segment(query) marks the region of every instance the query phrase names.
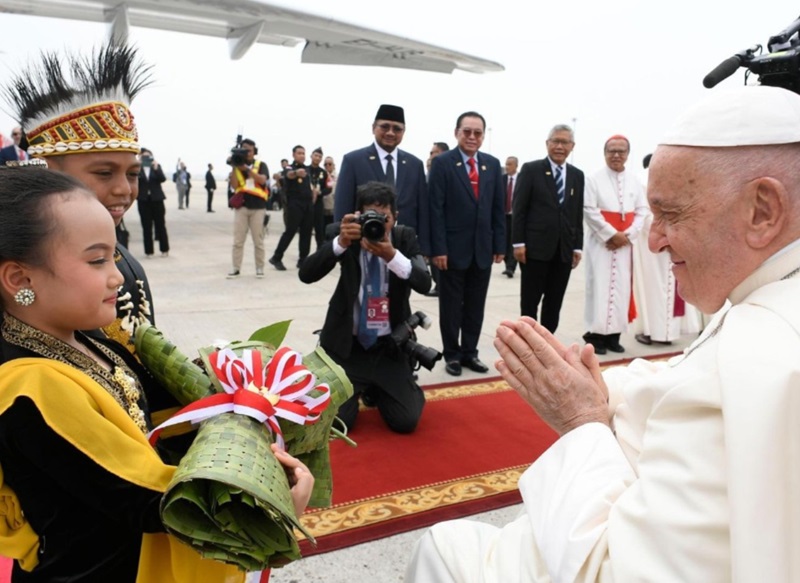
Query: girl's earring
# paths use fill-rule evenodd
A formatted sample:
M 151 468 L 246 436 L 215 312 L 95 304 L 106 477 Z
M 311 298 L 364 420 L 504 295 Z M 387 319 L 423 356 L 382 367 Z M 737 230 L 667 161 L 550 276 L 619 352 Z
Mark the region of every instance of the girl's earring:
M 36 298 L 35 294 L 33 290 L 29 288 L 22 288 L 15 294 L 14 298 L 17 304 L 27 307 L 32 305 Z

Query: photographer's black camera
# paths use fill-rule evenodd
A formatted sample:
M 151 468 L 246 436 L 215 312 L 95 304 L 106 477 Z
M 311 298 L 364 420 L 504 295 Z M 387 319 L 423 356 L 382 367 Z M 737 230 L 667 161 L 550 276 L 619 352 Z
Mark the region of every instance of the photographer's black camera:
M 412 368 L 417 368 L 415 362 L 431 371 L 435 363 L 442 358 L 442 353 L 432 348 L 424 346 L 416 342 L 416 335 L 414 331 L 416 327 L 421 325 L 424 329 L 428 329 L 433 321 L 423 312 L 418 311 L 413 314 L 404 322 L 395 327 L 391 335 L 394 342 L 403 352 L 409 356 L 412 362 Z
M 359 220 L 362 230 L 362 236 L 371 241 L 378 242 L 384 239 L 385 233 L 386 223 L 388 219 L 386 215 L 374 210 L 367 210 L 360 215 Z
M 231 155 L 229 159 L 229 164 L 233 166 L 239 166 L 247 164 L 247 159 L 249 151 L 244 148 L 232 148 L 231 151 Z

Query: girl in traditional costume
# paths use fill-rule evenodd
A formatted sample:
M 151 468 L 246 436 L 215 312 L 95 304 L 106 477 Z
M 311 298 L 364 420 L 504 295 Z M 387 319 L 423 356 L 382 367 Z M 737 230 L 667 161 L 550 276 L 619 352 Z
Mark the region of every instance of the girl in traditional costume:
M 0 348 L 5 363 L 0 368 L 0 554 L 15 558 L 12 582 L 65 581 L 166 582 L 242 582 L 245 574 L 228 565 L 201 559 L 194 550 L 165 534 L 159 515 L 159 501 L 176 468 L 163 463 L 145 436 L 151 428 L 148 405 L 138 373 L 139 364 L 120 344 L 79 332 L 108 325 L 116 318 L 117 290 L 124 280 L 115 263 L 115 225 L 106 209 L 80 182 L 62 173 L 33 168 L 0 168 L 0 301 L 4 314 L 0 332 Z M 306 467 L 286 453 L 275 453 L 292 474 L 292 496 L 298 514 L 304 509 L 314 482 Z

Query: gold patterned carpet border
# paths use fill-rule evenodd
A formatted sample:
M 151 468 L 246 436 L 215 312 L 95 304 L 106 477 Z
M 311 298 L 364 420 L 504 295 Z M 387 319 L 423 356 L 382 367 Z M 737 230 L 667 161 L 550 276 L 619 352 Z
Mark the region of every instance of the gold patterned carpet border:
M 528 464 L 465 477 L 445 482 L 430 484 L 400 492 L 396 492 L 372 498 L 350 502 L 335 506 L 306 513 L 300 518 L 303 524 L 315 538 L 375 524 L 424 511 L 479 499 L 516 490 L 518 481 Z

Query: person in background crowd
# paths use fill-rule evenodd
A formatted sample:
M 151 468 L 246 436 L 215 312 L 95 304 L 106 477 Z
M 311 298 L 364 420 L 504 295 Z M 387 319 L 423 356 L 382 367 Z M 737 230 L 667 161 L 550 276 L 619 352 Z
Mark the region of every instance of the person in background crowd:
M 606 167 L 591 175 L 586 182 L 584 205 L 584 220 L 590 231 L 585 243 L 586 269 L 584 324 L 586 332 L 583 340 L 593 345 L 596 354 L 605 354 L 607 350 L 619 353 L 625 351 L 619 340 L 636 314 L 632 293 L 633 267 L 633 248 L 643 225 L 648 209 L 645 190 L 637 175 L 625 168 L 630 150 L 629 140 L 622 135 L 614 135 L 605 142 L 604 149 Z
M 513 193 L 516 182 L 518 165 L 518 158 L 514 156 L 510 156 L 506 159 L 505 166 L 505 173 L 503 176 L 503 180 L 506 196 L 505 210 L 506 214 L 506 237 L 507 243 L 505 259 L 505 269 L 502 273 L 509 278 L 513 278 L 518 263 L 514 256 L 512 241 L 512 221 L 513 199 Z
M 556 125 L 551 130 L 546 141 L 547 155 L 545 159 L 525 163 L 521 168 L 514 191 L 512 209 L 512 242 L 515 258 L 519 262 L 521 271 L 521 292 L 520 296 L 521 314 L 539 320 L 545 328 L 553 332 L 557 329 L 564 296 L 571 273 L 581 261 L 583 238 L 584 173 L 566 161 L 575 146 L 573 129 L 566 125 Z M 539 314 L 539 302 L 543 305 Z
M 499 160 L 480 151 L 486 128 L 485 119 L 478 112 L 470 111 L 458 116 L 455 131 L 458 147 L 433 158 L 429 180 L 431 260 L 439 270 L 439 293 L 440 323 L 446 372 L 454 376 L 461 375 L 463 365 L 475 372 L 486 373 L 489 369 L 478 357 L 478 341 L 481 331 L 492 264 L 502 261 L 505 248 L 504 194 Z
M 207 171 L 205 175 L 205 188 L 207 191 L 207 212 L 216 212 L 212 209 L 212 205 L 214 193 L 217 187 L 215 178 L 213 174 L 213 165 L 209 162 Z
M 140 156 L 141 166 L 138 177 L 139 189 L 137 201 L 143 232 L 143 240 L 145 256 L 151 258 L 154 254 L 153 231 L 155 230 L 161 255 L 166 258 L 169 253 L 169 241 L 165 223 L 165 196 L 162 185 L 167 179 L 161 166 L 154 158 L 151 150 L 142 147 Z

